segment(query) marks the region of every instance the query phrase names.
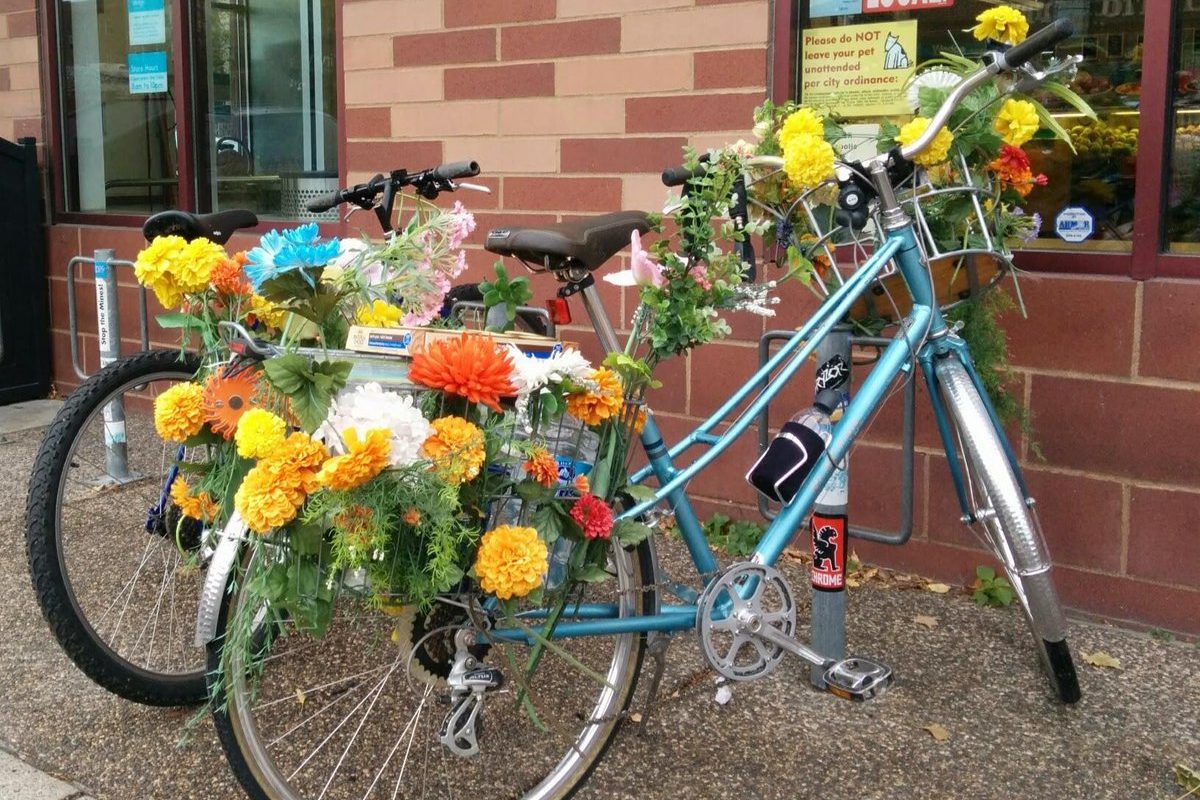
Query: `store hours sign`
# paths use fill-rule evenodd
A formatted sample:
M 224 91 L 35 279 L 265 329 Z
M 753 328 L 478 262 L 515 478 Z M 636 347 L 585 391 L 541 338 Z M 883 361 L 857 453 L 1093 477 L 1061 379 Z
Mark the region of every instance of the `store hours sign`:
M 806 29 L 802 36 L 801 101 L 821 113 L 833 111 L 845 116 L 881 116 L 907 114 L 909 109 L 904 88 L 915 71 L 918 23 L 914 20 Z

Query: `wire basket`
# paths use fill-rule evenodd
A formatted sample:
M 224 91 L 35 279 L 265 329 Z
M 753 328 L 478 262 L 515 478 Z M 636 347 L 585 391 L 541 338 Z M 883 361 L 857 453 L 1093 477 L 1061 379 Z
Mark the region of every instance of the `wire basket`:
M 930 171 L 920 167 L 896 189 L 900 204 L 913 220 L 923 259 L 928 266 L 936 296 L 943 312 L 967 300 L 978 299 L 1012 269 L 1011 255 L 1004 243 L 994 235 L 999 207 L 998 188 L 990 178 L 974 172 L 963 155 L 956 152 L 952 160 Z M 860 227 L 837 207 L 838 184 L 831 180 L 798 196 L 791 204 L 772 205 L 756 202 L 757 207 L 774 219 L 778 249 L 793 245 L 815 265 L 811 286 L 820 295 L 827 298 L 855 273 L 884 239 L 884 230 L 875 205 Z M 893 261 L 885 268 L 847 315 L 852 321 L 896 323 L 911 311 L 912 299 Z

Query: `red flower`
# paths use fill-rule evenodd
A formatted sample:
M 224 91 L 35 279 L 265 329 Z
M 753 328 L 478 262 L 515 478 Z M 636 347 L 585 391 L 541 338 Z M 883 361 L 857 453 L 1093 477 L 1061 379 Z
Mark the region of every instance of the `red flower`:
M 571 516 L 582 528 L 587 539 L 606 539 L 610 536 L 614 522 L 613 513 L 610 507 L 597 497 L 591 494 L 583 494 L 570 510 Z

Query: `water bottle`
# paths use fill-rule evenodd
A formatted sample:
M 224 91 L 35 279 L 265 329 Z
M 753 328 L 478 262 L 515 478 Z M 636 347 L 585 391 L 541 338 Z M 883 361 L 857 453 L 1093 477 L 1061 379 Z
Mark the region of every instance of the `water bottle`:
M 789 420 L 748 472 L 746 478 L 751 485 L 770 500 L 784 504 L 792 500 L 805 480 L 815 467 L 832 438 L 831 414 L 841 399 L 834 390 L 823 390 L 818 393 L 813 405 L 798 412 Z

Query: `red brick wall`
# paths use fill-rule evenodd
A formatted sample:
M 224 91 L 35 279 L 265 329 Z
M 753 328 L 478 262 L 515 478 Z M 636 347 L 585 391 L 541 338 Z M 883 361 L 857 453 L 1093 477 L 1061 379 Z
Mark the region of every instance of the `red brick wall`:
M 352 182 L 392 167 L 477 158 L 493 194 L 462 197 L 477 213 L 481 231 L 503 224 L 531 224 L 621 208 L 658 209 L 665 195 L 657 174 L 688 144 L 703 149 L 747 135 L 751 110 L 766 93 L 767 3 L 694 0 L 524 0 L 500 3 L 452 0 L 344 0 L 342 15 L 347 179 Z M 1100 615 L 1200 633 L 1200 537 L 1190 523 L 1200 517 L 1200 357 L 1200 282 L 1025 275 L 1020 282 L 1030 318 L 1009 317 L 1013 359 L 1045 460 L 1031 456 L 1028 441 L 1017 440 L 1057 567 L 1057 581 L 1067 604 Z M 987 558 L 964 531 L 930 414 L 918 412 L 914 541 L 900 549 L 856 544 L 864 558 L 962 582 Z M 669 437 L 682 434 L 754 370 L 761 318 L 737 318 L 733 337 L 662 368 L 666 386 L 650 399 Z M 898 522 L 899 399 L 885 407 L 852 458 L 852 521 L 889 530 Z M 67 351 L 63 267 L 72 254 L 112 245 L 126 258 L 140 246 L 137 231 L 57 225 L 50 229 L 56 373 L 64 390 L 75 383 Z M 754 516 L 754 495 L 741 478 L 756 452 L 750 439 L 737 444 L 690 487 L 705 516 L 715 511 Z M 772 328 L 794 328 L 815 305 L 805 289 L 789 285 Z M 811 401 L 811 375 L 784 392 L 776 418 Z M 633 310 L 633 294 L 601 284 L 613 318 L 626 321 Z M 91 290 L 81 294 L 88 370 L 95 367 Z M 124 290 L 127 344 L 137 346 L 132 286 Z M 477 248 L 472 254 L 474 275 L 493 260 Z M 588 343 L 587 331 L 576 326 L 568 335 Z M 541 278 L 536 286 L 548 297 L 554 283 Z M 11 123 L 0 105 L 0 136 Z
M 41 139 L 41 104 L 38 47 L 38 23 L 33 0 L 0 0 L 0 137 L 13 141 L 30 135 Z

